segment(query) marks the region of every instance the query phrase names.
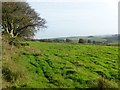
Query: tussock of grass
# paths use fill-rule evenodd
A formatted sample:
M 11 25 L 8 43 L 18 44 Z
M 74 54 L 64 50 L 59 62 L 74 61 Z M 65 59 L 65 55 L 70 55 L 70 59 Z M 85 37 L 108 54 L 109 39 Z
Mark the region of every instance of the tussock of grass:
M 118 84 L 116 83 L 112 80 L 110 80 L 110 81 L 102 77 L 97 78 L 94 82 L 93 80 L 92 85 L 89 86 L 92 88 L 98 88 L 102 89 L 106 88 L 110 89 L 111 88 L 118 88 Z

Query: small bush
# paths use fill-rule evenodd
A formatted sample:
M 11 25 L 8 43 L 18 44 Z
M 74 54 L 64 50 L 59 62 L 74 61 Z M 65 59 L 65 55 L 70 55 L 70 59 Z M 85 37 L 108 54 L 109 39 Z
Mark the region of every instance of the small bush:
M 8 82 L 12 82 L 16 80 L 17 78 L 17 74 L 12 72 L 11 71 L 8 67 L 3 67 L 2 69 L 2 73 L 4 77 L 4 79 Z
M 91 86 L 89 87 L 94 88 L 98 88 L 102 89 L 107 88 L 118 88 L 117 82 L 116 84 L 114 81 L 110 81 L 102 77 L 99 77 L 99 78 L 92 82 L 92 86 L 90 83 Z
M 68 38 L 66 38 L 66 42 L 69 42 L 67 43 L 72 42 L 72 40 Z
M 79 42 L 77 43 L 85 43 L 85 40 L 83 39 L 79 39 Z
M 9 44 L 12 45 L 16 46 L 20 46 L 20 44 L 19 39 L 15 38 L 9 38 Z
M 91 43 L 91 40 L 88 40 L 88 43 Z
M 29 46 L 29 43 L 20 43 L 21 46 Z

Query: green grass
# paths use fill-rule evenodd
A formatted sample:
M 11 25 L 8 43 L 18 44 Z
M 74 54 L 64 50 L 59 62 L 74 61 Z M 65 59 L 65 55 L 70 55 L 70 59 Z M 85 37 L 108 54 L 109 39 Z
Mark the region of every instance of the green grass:
M 101 87 L 99 84 L 101 81 L 106 85 L 112 88 L 116 88 L 118 87 L 117 82 L 118 84 L 118 67 L 117 63 L 118 59 L 118 47 L 114 46 L 108 46 L 92 45 L 74 44 L 54 43 L 37 42 L 33 41 L 35 42 L 27 42 L 31 45 L 29 46 L 28 46 L 16 48 L 11 51 L 8 50 L 3 51 L 3 68 L 6 67 L 4 68 L 11 71 L 7 74 L 13 75 L 13 77 L 11 77 L 12 81 L 7 81 L 5 77 L 6 73 L 4 73 L 3 78 L 3 86 L 6 87 L 19 87 L 40 88 L 80 88 Z M 6 60 L 8 55 L 10 56 L 9 59 L 11 60 Z M 7 51 L 11 52 L 7 55 L 6 51 L 9 52 Z M 17 74 L 20 73 L 20 75 Z M 13 78 L 16 77 L 16 79 Z M 99 78 L 103 77 L 102 78 L 102 79 Z

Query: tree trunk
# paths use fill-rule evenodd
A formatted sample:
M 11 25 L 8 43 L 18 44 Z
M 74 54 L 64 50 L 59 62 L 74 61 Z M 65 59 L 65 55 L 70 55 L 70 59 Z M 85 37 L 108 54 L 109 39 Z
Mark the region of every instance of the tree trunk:
M 14 36 L 13 29 L 12 29 L 10 34 L 13 39 Z

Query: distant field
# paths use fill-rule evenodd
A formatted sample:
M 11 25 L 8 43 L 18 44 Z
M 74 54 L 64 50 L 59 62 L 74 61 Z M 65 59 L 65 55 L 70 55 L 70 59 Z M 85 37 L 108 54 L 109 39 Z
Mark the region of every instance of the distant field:
M 118 87 L 117 83 L 118 81 L 118 63 L 117 65 L 118 57 L 118 47 L 114 46 L 107 46 L 93 45 L 73 44 L 56 43 L 38 42 L 27 42 L 31 45 L 29 46 L 22 47 L 10 53 L 11 58 L 11 62 L 6 60 L 7 58 L 7 54 L 3 52 L 3 61 L 3 68 L 9 68 L 13 73 L 18 74 L 16 73 L 21 73 L 21 76 L 17 77 L 16 79 L 12 78 L 13 83 L 10 83 L 4 79 L 3 81 L 4 87 L 8 86 L 9 87 L 18 87 L 45 88 L 82 88 L 97 87 L 98 78 L 103 77 L 110 86 L 111 87 Z M 13 69 L 16 68 L 16 71 Z

